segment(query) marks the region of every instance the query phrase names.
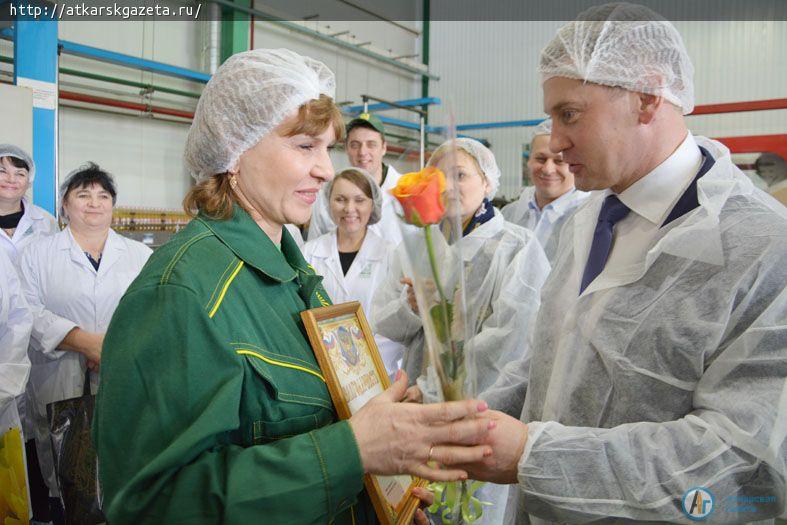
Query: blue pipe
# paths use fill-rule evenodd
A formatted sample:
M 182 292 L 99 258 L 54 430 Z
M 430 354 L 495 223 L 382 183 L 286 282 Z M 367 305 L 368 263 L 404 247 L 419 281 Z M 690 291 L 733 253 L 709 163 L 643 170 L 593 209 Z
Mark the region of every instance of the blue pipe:
M 429 98 L 407 99 L 408 100 L 395 101 L 395 103 L 402 106 L 411 107 L 425 105 L 441 105 L 441 99 L 434 97 L 427 97 Z M 391 109 L 397 109 L 397 108 L 384 103 L 376 103 L 368 105 L 368 111 L 372 112 L 377 111 L 381 111 Z M 344 111 L 351 114 L 361 113 L 364 109 L 363 105 L 358 105 L 354 106 L 349 106 L 344 108 Z
M 163 63 L 114 52 L 100 49 L 95 47 L 85 45 L 59 39 L 58 44 L 64 52 L 126 67 L 138 69 L 198 82 L 207 83 L 211 76 L 205 73 Z
M 492 122 L 472 124 L 464 124 L 456 126 L 457 131 L 477 129 L 491 129 L 496 128 L 519 127 L 536 126 L 546 119 L 541 119 L 506 121 Z
M 383 123 L 414 130 L 420 130 L 419 124 L 384 116 L 377 115 Z M 430 126 L 426 125 L 425 129 L 427 133 L 440 134 L 445 134 L 446 128 L 442 126 Z M 469 138 L 485 144 L 489 143 L 486 140 L 471 136 L 457 133 L 457 137 Z

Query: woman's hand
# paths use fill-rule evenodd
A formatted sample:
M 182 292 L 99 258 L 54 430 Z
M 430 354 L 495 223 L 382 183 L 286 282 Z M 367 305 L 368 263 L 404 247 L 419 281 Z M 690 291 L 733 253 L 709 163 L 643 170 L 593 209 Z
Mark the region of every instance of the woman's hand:
M 102 347 L 105 333 L 99 333 L 89 332 L 76 327 L 68 333 L 58 346 L 64 349 L 81 353 L 85 356 L 89 363 L 92 362 L 97 370 L 101 360 Z
M 404 399 L 403 400 L 404 402 L 417 403 L 423 403 L 423 394 L 418 385 L 413 385 L 406 390 Z
M 413 487 L 411 494 L 421 500 L 420 508 L 417 509 L 413 518 L 413 523 L 416 525 L 429 525 L 429 521 L 423 509 L 431 506 L 434 502 L 434 495 L 430 490 L 425 487 Z
M 412 278 L 404 278 L 400 279 L 400 283 L 406 286 L 407 298 L 408 304 L 413 312 L 417 315 L 419 311 L 414 291 Z
M 388 475 L 409 474 L 436 481 L 451 481 L 467 479 L 467 473 L 460 469 L 440 469 L 436 464 L 426 465 L 433 461 L 444 464 L 473 464 L 481 461 L 491 453 L 491 447 L 479 445 L 496 425 L 494 421 L 477 416 L 488 408 L 486 403 L 473 400 L 424 405 L 399 402 L 404 399 L 407 386 L 406 373 L 400 371 L 394 384 L 387 390 L 374 398 L 348 420 L 355 435 L 365 473 Z

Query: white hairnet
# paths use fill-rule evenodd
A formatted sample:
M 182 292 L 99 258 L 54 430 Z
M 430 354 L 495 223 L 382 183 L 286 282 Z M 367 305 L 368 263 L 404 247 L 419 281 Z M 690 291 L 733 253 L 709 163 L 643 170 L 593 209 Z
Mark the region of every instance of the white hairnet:
M 561 27 L 554 38 L 541 52 L 539 69 L 542 83 L 553 77 L 564 77 L 661 96 L 682 109 L 683 114 L 692 113 L 694 106 L 693 66 L 678 31 L 671 23 L 644 6 L 622 3 L 614 3 L 590 8 L 579 15 L 577 19 Z
M 0 157 L 13 157 L 23 161 L 29 166 L 28 175 L 30 183 L 34 182 L 35 174 L 35 163 L 30 155 L 22 149 L 14 145 L 5 143 L 7 144 L 0 144 Z
M 552 131 L 552 118 L 547 118 L 538 125 L 535 129 L 533 135 L 533 140 L 536 136 L 545 135 L 551 135 Z
M 474 158 L 488 181 L 490 188 L 486 196 L 491 200 L 494 196 L 499 186 L 501 172 L 496 162 L 495 156 L 488 148 L 478 141 L 473 139 L 460 137 L 455 139 L 449 140 L 440 145 L 431 156 L 426 166 L 434 166 L 453 148 L 459 148 Z
M 353 168 L 347 168 L 338 173 L 330 182 L 326 184 L 324 190 L 329 202 L 333 185 L 336 180 L 345 173 L 352 172 L 357 173 L 366 178 L 370 185 L 372 193 L 373 208 L 368 222 L 368 226 L 374 224 L 380 221 L 382 210 L 382 193 L 374 178 L 364 169 L 352 167 Z
M 186 142 L 184 158 L 191 174 L 198 182 L 212 175 L 225 172 L 232 168 L 242 153 L 248 150 L 304 103 L 319 98 L 322 93 L 333 98 L 335 90 L 335 78 L 333 72 L 321 62 L 285 49 L 257 49 L 232 55 L 216 72 L 203 90 Z
M 58 189 L 58 201 L 60 204 L 60 217 L 67 221 L 68 219 L 64 209 L 65 198 L 75 177 L 85 171 L 99 171 L 103 173 L 102 177 L 107 185 L 111 190 L 113 207 L 117 202 L 117 190 L 114 179 L 111 174 L 104 170 L 94 162 L 86 162 L 68 173 L 61 183 Z

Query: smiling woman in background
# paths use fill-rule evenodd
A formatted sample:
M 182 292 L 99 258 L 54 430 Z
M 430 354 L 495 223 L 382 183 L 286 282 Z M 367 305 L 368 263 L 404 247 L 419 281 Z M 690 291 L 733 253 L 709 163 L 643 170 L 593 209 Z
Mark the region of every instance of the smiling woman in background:
M 380 221 L 383 198 L 381 190 L 369 173 L 359 168 L 348 168 L 339 173 L 326 189 L 331 216 L 336 226 L 334 230 L 306 243 L 303 251 L 306 259 L 323 278 L 323 285 L 333 301 L 338 303 L 356 300 L 360 302 L 367 317 L 371 316 L 372 298 L 388 272 L 389 258 L 394 248 L 369 226 Z M 404 350 L 403 346 L 379 335 L 375 335 L 377 346 L 389 375 L 393 375 L 398 368 Z
M 32 365 L 28 390 L 28 416 L 34 417 L 36 442 L 41 472 L 52 494 L 58 494 L 46 415 L 46 405 L 53 402 L 78 397 L 89 389 L 94 393 L 98 386 L 97 374 L 102 357 L 102 342 L 111 318 L 123 293 L 142 268 L 152 251 L 143 244 L 118 235 L 110 227 L 117 192 L 112 177 L 95 164 L 89 163 L 70 173 L 61 187 L 62 218 L 69 224 L 60 233 L 34 241 L 22 254 L 19 262 L 25 296 L 33 314 L 34 320 L 29 354 Z
M 40 236 L 51 235 L 58 231 L 56 219 L 44 210 L 28 201 L 25 197 L 35 178 L 35 165 L 31 156 L 22 149 L 10 144 L 0 144 L 0 245 L 12 262 L 16 262 L 22 249 Z

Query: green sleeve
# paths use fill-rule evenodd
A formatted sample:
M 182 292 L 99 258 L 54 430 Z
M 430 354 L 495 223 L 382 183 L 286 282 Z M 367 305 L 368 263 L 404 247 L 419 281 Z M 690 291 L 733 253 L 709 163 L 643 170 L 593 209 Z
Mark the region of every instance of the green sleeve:
M 192 290 L 174 284 L 138 289 L 123 297 L 106 335 L 93 432 L 99 459 L 105 512 L 112 525 L 151 523 L 278 523 L 328 523 L 354 503 L 363 487 L 363 470 L 353 432 L 346 421 L 264 445 L 239 446 L 239 414 L 245 363 L 225 343 Z

